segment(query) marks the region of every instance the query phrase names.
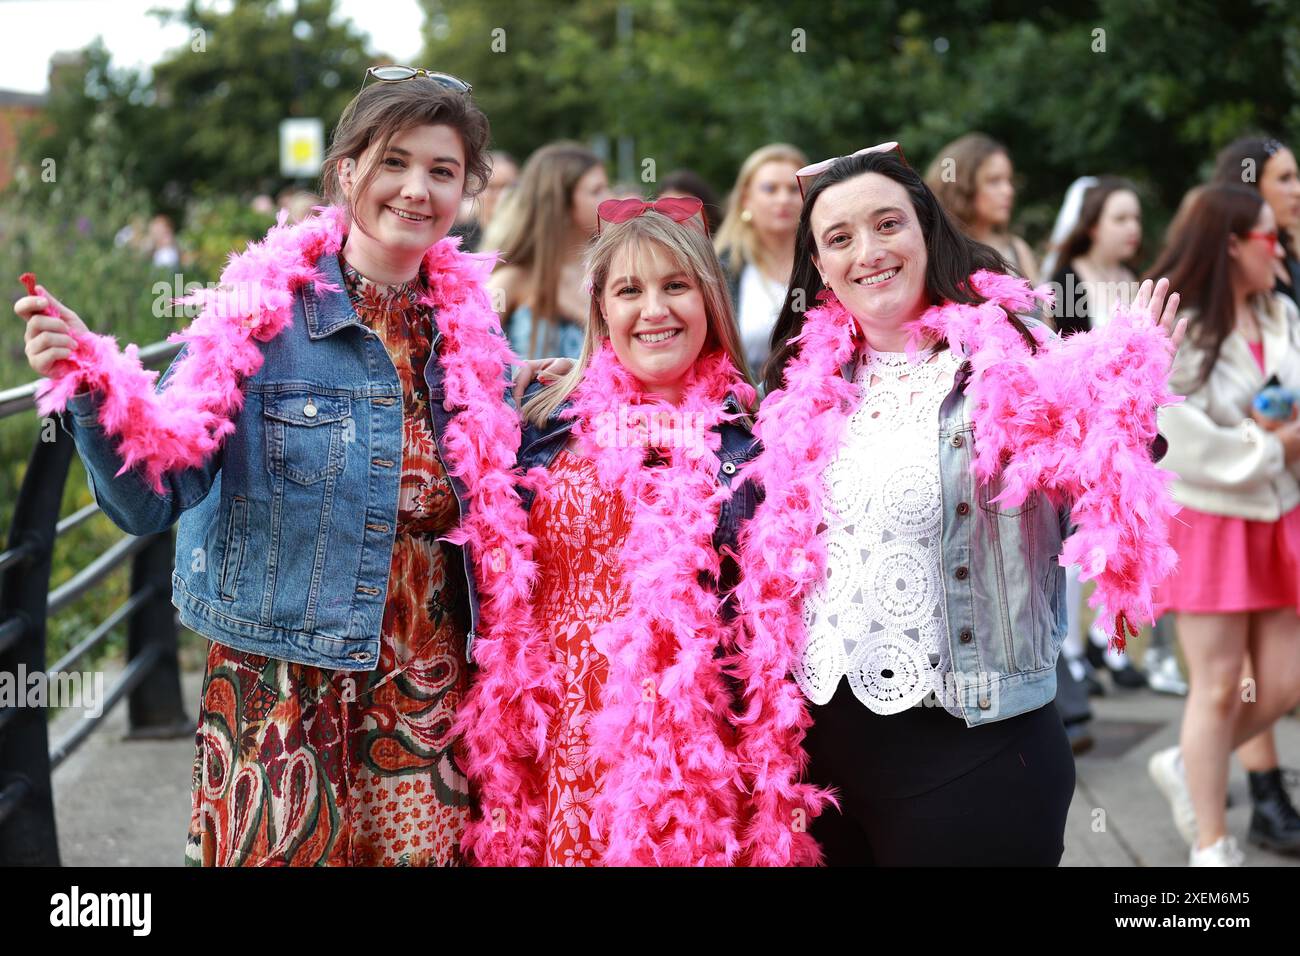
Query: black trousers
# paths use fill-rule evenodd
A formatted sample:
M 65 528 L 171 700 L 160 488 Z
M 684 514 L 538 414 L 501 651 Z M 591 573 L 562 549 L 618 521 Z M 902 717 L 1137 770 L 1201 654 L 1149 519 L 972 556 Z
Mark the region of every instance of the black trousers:
M 897 715 L 874 715 L 853 694 L 845 679 L 828 705 L 810 707 L 815 721 L 805 741 L 811 760 L 807 777 L 819 785 L 836 787 L 842 810 L 829 807 L 813 823 L 811 831 L 822 845 L 828 865 L 1006 866 L 1057 866 L 1061 858 L 1066 817 L 1075 785 L 1074 759 L 1056 708 L 1050 704 L 1025 714 L 973 728 L 938 707 L 917 706 Z

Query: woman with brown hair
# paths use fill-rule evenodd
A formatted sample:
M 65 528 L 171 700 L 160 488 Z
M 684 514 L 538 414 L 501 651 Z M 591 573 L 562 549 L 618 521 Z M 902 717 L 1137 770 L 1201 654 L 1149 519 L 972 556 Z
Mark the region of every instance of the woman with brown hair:
M 325 206 L 296 226 L 282 222 L 227 265 L 220 288 L 194 296 L 203 311 L 181 338 L 186 344 L 155 392 L 152 376 L 45 292 L 19 300 L 14 310 L 27 321 L 27 354 L 34 370 L 49 377 L 42 402 L 49 410 L 62 410 L 103 511 L 129 534 L 150 534 L 178 525 L 174 595 L 182 623 L 211 639 L 197 731 L 187 863 L 195 865 L 453 865 L 469 813 L 469 789 L 458 763 L 451 719 L 469 685 L 467 657 L 480 616 L 491 626 L 491 608 L 479 609 L 468 549 L 445 543 L 444 536 L 482 510 L 459 476 L 495 454 L 512 461 L 520 424 L 501 394 L 510 357 L 485 293 L 486 265 L 445 240 L 464 195 L 483 188 L 489 125 L 461 79 L 408 67 L 374 67 L 336 126 L 324 167 Z
M 1277 264 L 1283 254 L 1274 213 L 1258 192 L 1238 184 L 1204 186 L 1180 215 L 1152 272 L 1167 275 L 1183 290 L 1183 316 L 1190 319 L 1187 338 L 1176 357 L 1169 382 L 1186 401 L 1160 409 L 1160 426 L 1170 445 L 1164 465 L 1178 476 L 1171 489 L 1182 509 L 1169 537 L 1179 556 L 1179 570 L 1157 592 L 1157 611 L 1172 611 L 1191 678 L 1179 746 L 1156 752 L 1148 765 L 1153 778 L 1172 803 L 1179 831 L 1191 846 L 1190 865 L 1235 866 L 1245 861 L 1234 837 L 1227 834 L 1224 813 L 1229 757 L 1233 749 L 1263 730 L 1300 701 L 1300 424 L 1292 415 L 1267 415 L 1254 401 L 1271 377 L 1288 390 L 1300 388 L 1300 318 L 1292 301 L 1274 291 Z M 1254 677 L 1243 683 L 1243 666 L 1249 653 Z
M 749 155 L 742 164 L 727 201 L 726 214 L 713 242 L 727 277 L 746 361 L 753 376 L 758 377 L 769 353 L 772 331 L 784 300 L 794 260 L 794 241 L 801 201 L 795 171 L 808 162 L 802 152 L 786 143 L 764 145 Z
M 511 194 L 502 203 L 483 238 L 481 249 L 500 252 L 500 264 L 490 280 L 491 295 L 515 353 L 530 360 L 550 356 L 577 358 L 584 339 L 586 296 L 582 286 L 584 248 L 596 232 L 596 208 L 610 193 L 604 166 L 595 154 L 577 142 L 556 142 L 540 148 L 529 158 Z
M 1284 255 L 1275 268 L 1276 278 L 1275 291 L 1299 303 L 1300 272 L 1295 233 L 1300 224 L 1300 175 L 1294 154 L 1276 138 L 1256 135 L 1241 137 L 1222 149 L 1216 159 L 1213 182 L 1223 184 L 1239 183 L 1258 190 L 1274 214 Z M 1300 853 L 1300 816 L 1290 798 L 1280 764 L 1274 731 L 1271 727 L 1237 748 L 1236 755 L 1247 771 L 1252 808 L 1249 836 L 1251 842 L 1282 852 Z M 1253 671 L 1248 661 L 1247 674 Z
M 982 133 L 972 132 L 956 139 L 940 149 L 926 173 L 925 181 L 949 214 L 955 218 L 970 237 L 993 248 L 1021 276 L 1034 285 L 1038 280 L 1038 266 L 1030 247 L 1023 239 L 1009 231 L 1016 191 L 1011 160 L 1005 146 Z

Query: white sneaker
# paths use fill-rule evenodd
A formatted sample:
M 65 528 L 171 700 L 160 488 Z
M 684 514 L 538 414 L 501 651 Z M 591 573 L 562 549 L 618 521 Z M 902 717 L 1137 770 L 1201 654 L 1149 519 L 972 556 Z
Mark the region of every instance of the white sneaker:
M 1148 771 L 1153 781 L 1169 802 L 1176 827 L 1189 847 L 1195 847 L 1196 837 L 1196 826 L 1195 813 L 1186 781 L 1180 749 L 1177 745 L 1157 752 L 1149 758 Z
M 1149 687 L 1157 692 L 1179 696 L 1186 696 L 1188 692 L 1188 685 L 1181 672 L 1176 655 L 1170 652 L 1155 647 L 1148 649 L 1144 657 L 1144 667 Z
M 1206 848 L 1197 848 L 1193 846 L 1190 853 L 1189 866 L 1196 867 L 1240 867 L 1245 865 L 1245 854 L 1240 850 L 1234 837 L 1230 836 L 1225 836 Z

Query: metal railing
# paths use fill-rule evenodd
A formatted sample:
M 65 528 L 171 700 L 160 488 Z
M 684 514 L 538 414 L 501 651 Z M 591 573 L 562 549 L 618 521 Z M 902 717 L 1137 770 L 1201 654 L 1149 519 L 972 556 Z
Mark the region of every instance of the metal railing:
M 56 540 L 100 511 L 94 503 L 59 521 L 59 512 L 75 446 L 71 437 L 59 426 L 40 428 L 16 501 L 6 550 L 0 552 L 0 675 L 58 675 L 101 644 L 123 622 L 127 629 L 127 666 L 104 695 L 98 714 L 79 721 L 75 729 L 51 746 L 46 707 L 0 706 L 0 865 L 59 865 L 51 774 L 97 729 L 114 706 L 127 698 L 129 737 L 154 739 L 190 735 L 195 728 L 184 712 L 180 685 L 176 617 L 170 601 L 173 558 L 172 532 L 142 537 L 126 535 L 54 590 L 49 587 Z M 47 622 L 93 589 L 128 560 L 131 564 L 130 595 L 47 671 L 46 664 Z M 36 383 L 0 392 L 0 419 L 34 411 Z M 149 367 L 163 364 L 177 352 L 179 346 L 162 341 L 139 351 L 141 362 Z

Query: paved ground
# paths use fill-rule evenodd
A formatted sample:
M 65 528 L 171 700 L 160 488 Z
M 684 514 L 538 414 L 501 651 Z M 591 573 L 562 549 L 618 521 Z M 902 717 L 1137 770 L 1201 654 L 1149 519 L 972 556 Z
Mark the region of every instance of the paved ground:
M 125 707 L 121 707 L 55 774 L 55 795 L 62 859 L 65 865 L 181 865 L 188 821 L 193 737 L 169 741 L 126 741 Z M 1167 805 L 1147 776 L 1145 763 L 1152 752 L 1176 742 L 1182 700 L 1145 691 L 1114 693 L 1094 701 L 1096 750 L 1076 761 L 1078 782 L 1067 825 L 1064 866 L 1182 866 L 1188 853 L 1175 829 Z M 1251 865 L 1298 866 L 1300 859 L 1278 856 L 1243 844 L 1250 812 L 1244 772 L 1234 764 L 1229 788 L 1235 804 L 1229 811 L 1229 828 L 1241 840 Z M 1283 765 L 1300 766 L 1300 721 L 1288 718 L 1278 726 L 1278 743 Z M 191 672 L 184 677 L 187 715 L 196 717 L 201 674 Z M 69 716 L 51 728 L 56 740 L 78 716 Z

